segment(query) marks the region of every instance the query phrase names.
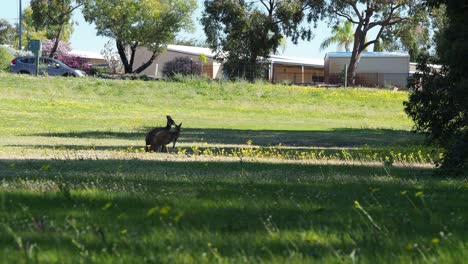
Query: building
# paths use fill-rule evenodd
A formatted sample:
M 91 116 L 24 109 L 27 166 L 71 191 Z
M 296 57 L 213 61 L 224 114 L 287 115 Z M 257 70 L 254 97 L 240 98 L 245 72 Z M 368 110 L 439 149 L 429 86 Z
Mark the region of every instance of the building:
M 276 83 L 289 82 L 299 84 L 313 84 L 325 81 L 324 80 L 324 63 L 322 59 L 310 59 L 281 56 L 272 55 L 270 58 L 270 63 L 269 80 Z
M 72 55 L 81 58 L 86 59 L 87 63 L 88 63 L 94 66 L 103 66 L 107 65 L 107 62 L 103 55 L 98 52 L 89 51 L 73 50 L 69 53 Z
M 270 62 L 265 78 L 272 82 L 287 82 L 301 84 L 310 84 L 319 82 L 323 82 L 324 77 L 323 70 L 323 59 L 313 59 L 297 58 L 273 55 L 269 60 Z M 167 50 L 158 56 L 150 66 L 141 73 L 154 78 L 163 78 L 162 70 L 165 63 L 179 57 L 188 57 L 197 62 L 200 62 L 199 56 L 203 54 L 207 57 L 207 62 L 203 65 L 202 70 L 210 79 L 223 79 L 223 65 L 215 59 L 215 54 L 211 49 L 207 48 L 176 45 L 168 45 Z M 152 53 L 143 47 L 138 47 L 135 56 L 134 67 L 138 67 L 147 61 L 151 57 Z
M 364 52 L 357 67 L 355 84 L 370 87 L 394 87 L 405 88 L 407 84 L 407 80 L 409 75 L 410 69 L 409 55 L 404 53 L 386 52 Z M 345 66 L 349 64 L 351 52 L 333 52 L 325 54 L 324 65 L 324 82 L 332 84 L 341 84 L 344 77 L 344 72 Z
M 162 71 L 165 63 L 179 57 L 190 57 L 193 61 L 201 63 L 199 56 L 204 54 L 208 60 L 202 65 L 202 72 L 212 79 L 218 79 L 222 78 L 222 64 L 214 59 L 215 55 L 211 49 L 207 48 L 187 46 L 177 45 L 168 45 L 167 50 L 159 55 L 147 69 L 140 73 L 153 78 L 164 78 Z M 136 49 L 134 64 L 134 68 L 136 68 L 143 64 L 152 56 L 152 52 L 143 47 L 140 47 Z

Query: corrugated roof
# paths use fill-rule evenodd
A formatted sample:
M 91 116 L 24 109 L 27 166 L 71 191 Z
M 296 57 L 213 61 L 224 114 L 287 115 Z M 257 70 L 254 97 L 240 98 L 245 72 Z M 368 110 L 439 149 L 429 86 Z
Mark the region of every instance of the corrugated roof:
M 323 59 L 305 58 L 289 57 L 285 56 L 271 55 L 270 57 L 270 61 L 274 63 L 288 64 L 293 65 L 298 65 L 311 66 L 324 67 L 324 61 Z
M 168 45 L 167 50 L 170 51 L 178 52 L 193 55 L 199 55 L 203 54 L 207 56 L 208 57 L 212 58 L 216 55 L 211 49 L 207 48 L 190 46 L 174 45 Z
M 69 53 L 78 57 L 92 59 L 105 59 L 103 55 L 98 52 L 91 51 L 73 50 Z
M 283 56 L 273 55 L 269 59 L 274 63 L 278 63 L 296 65 L 315 66 L 319 67 L 323 67 L 324 63 L 323 59 L 301 58 Z M 216 54 L 212 50 L 208 48 L 188 46 L 176 45 L 168 45 L 167 50 L 170 51 L 193 55 L 198 55 L 203 54 L 208 57 L 213 58 Z
M 363 52 L 361 56 L 362 57 L 409 57 L 409 54 L 405 53 L 395 52 Z M 351 57 L 352 52 L 329 52 L 324 56 L 327 57 Z

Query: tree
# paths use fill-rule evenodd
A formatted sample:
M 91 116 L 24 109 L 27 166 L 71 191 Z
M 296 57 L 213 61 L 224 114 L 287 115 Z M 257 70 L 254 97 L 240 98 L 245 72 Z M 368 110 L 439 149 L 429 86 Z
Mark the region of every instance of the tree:
M 421 56 L 421 61 L 418 67 L 421 72 L 413 77 L 409 87 L 414 89 L 405 105 L 405 112 L 415 121 L 415 130 L 426 134 L 429 143 L 437 144 L 443 148 L 444 154 L 439 172 L 455 175 L 466 174 L 468 167 L 468 74 L 468 62 L 465 58 L 468 58 L 468 28 L 465 23 L 468 16 L 468 6 L 462 1 L 436 0 L 428 0 L 428 5 L 438 7 L 445 2 L 447 18 L 446 26 L 438 35 L 436 51 L 436 56 Z M 434 63 L 442 64 L 442 69 L 436 72 L 430 65 Z
M 78 8 L 83 4 L 79 3 L 75 3 L 71 0 L 31 0 L 32 18 L 34 25 L 35 29 L 47 29 L 48 34 L 53 34 L 53 36 L 48 35 L 47 37 L 54 40 L 54 45 L 49 53 L 49 57 L 54 57 L 55 52 L 56 52 L 64 30 L 67 26 L 71 27 L 71 20 L 72 12 Z
M 395 1 L 381 0 L 330 0 L 329 7 L 329 11 L 332 17 L 343 18 L 355 25 L 353 46 L 350 61 L 348 68 L 348 83 L 355 85 L 356 70 L 360 60 L 363 51 L 371 45 L 376 43 L 381 37 L 385 29 L 393 25 L 407 21 L 409 17 L 414 16 L 420 4 L 417 0 L 399 0 Z M 371 29 L 377 29 L 378 31 L 375 38 L 368 41 L 367 37 Z
M 16 30 L 14 26 L 10 24 L 7 20 L 3 19 L 0 19 L 0 44 L 4 44 L 11 45 L 15 43 Z
M 347 53 L 348 52 L 350 51 L 350 46 L 352 43 L 354 39 L 354 35 L 351 21 L 345 20 L 342 27 L 338 25 L 338 24 L 333 27 L 332 32 L 332 36 L 324 40 L 321 44 L 320 48 L 321 50 L 325 49 L 331 45 L 333 43 L 337 43 L 340 48 L 344 47 Z
M 428 7 L 421 5 L 417 7 L 420 11 L 415 11 L 413 16 L 409 17 L 405 23 L 399 23 L 385 29 L 381 36 L 382 48 L 389 51 L 398 50 L 403 50 L 408 52 L 410 56 L 410 61 L 416 62 L 419 55 L 425 53 L 430 53 L 434 55 L 435 50 L 430 48 L 435 46 L 435 40 L 440 31 L 444 26 L 446 18 L 444 5 L 437 7 Z
M 0 72 L 3 71 L 9 71 L 11 61 L 13 58 L 13 56 L 11 55 L 6 47 L 0 46 Z
M 300 38 L 310 40 L 313 36 L 310 27 L 306 28 L 300 25 L 302 21 L 314 22 L 318 20 L 323 7 L 322 1 L 304 0 L 283 1 L 279 0 L 262 0 L 258 1 L 230 0 L 225 1 L 219 0 L 207 0 L 204 2 L 205 8 L 201 20 L 207 39 L 208 46 L 215 51 L 217 60 L 224 60 L 224 69 L 231 77 L 242 76 L 250 80 L 255 79 L 263 70 L 261 65 L 272 53 L 276 53 L 279 46 L 284 41 L 284 37 L 290 37 L 295 44 Z
M 196 7 L 196 0 L 190 0 L 120 0 L 111 1 L 103 0 L 82 0 L 84 3 L 83 13 L 86 21 L 96 23 L 97 35 L 108 37 L 115 39 L 116 47 L 124 67 L 125 73 L 140 73 L 148 67 L 161 52 L 165 49 L 166 45 L 174 41 L 177 32 L 183 29 L 190 29 L 191 25 L 191 15 Z M 152 53 L 146 62 L 134 69 L 134 62 L 136 50 L 140 45 L 146 48 Z M 131 49 L 129 54 L 125 53 L 127 48 Z
M 102 54 L 106 61 L 109 69 L 113 75 L 114 74 L 119 73 L 123 71 L 123 66 L 121 61 L 115 50 L 112 40 L 109 40 L 104 46 L 100 53 Z

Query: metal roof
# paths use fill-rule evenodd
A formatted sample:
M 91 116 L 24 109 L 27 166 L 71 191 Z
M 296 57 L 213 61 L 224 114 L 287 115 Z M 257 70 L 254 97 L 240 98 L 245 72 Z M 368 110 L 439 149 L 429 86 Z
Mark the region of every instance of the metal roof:
M 320 67 L 324 67 L 324 61 L 323 59 L 305 58 L 289 57 L 285 56 L 271 55 L 269 60 L 273 63 L 281 64 L 298 65 L 311 66 Z
M 216 55 L 211 49 L 207 48 L 190 46 L 174 45 L 168 45 L 167 48 L 168 51 L 178 52 L 191 55 L 199 55 L 203 54 L 210 58 L 212 58 Z
M 78 57 L 92 59 L 100 59 L 104 60 L 105 59 L 103 55 L 101 53 L 92 51 L 73 50 L 72 50 L 70 53 L 71 54 Z
M 323 59 L 303 58 L 289 57 L 285 56 L 271 55 L 269 60 L 273 63 L 283 64 L 296 65 L 323 67 L 324 63 Z M 210 58 L 214 58 L 216 54 L 212 50 L 208 48 L 188 46 L 176 45 L 168 45 L 167 50 L 170 51 L 182 53 L 192 55 L 198 55 L 203 54 Z
M 363 52 L 361 56 L 362 57 L 380 57 L 378 58 L 385 57 L 409 57 L 409 54 L 405 53 L 395 52 Z M 328 52 L 327 54 L 326 52 L 325 58 L 328 57 L 351 57 L 352 52 Z

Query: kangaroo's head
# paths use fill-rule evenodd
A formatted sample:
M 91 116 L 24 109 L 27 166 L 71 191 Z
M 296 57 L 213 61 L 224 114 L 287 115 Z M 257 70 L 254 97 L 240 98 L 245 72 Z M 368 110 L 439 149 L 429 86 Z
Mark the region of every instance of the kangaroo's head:
M 172 117 L 168 115 L 166 116 L 167 120 L 167 123 L 166 128 L 169 129 L 171 129 L 169 128 L 173 125 L 176 125 L 175 121 L 171 118 Z
M 181 124 L 175 126 L 175 128 L 174 137 L 172 141 L 173 141 L 173 147 L 174 149 L 177 140 L 180 135 L 180 134 L 182 123 L 179 123 Z

